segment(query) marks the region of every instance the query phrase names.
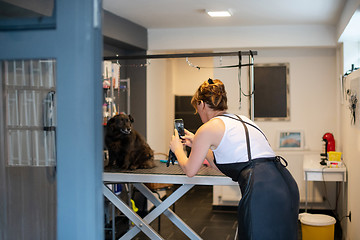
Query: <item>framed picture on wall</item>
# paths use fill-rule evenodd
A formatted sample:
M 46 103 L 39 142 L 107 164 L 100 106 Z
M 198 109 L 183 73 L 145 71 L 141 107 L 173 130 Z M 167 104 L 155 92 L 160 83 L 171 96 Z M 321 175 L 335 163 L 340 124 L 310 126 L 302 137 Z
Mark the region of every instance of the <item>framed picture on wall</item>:
M 294 150 L 299 149 L 299 150 L 304 148 L 304 136 L 303 131 L 296 131 L 290 130 L 292 131 L 279 131 L 278 136 L 277 145 L 278 143 L 278 148 L 284 150 Z

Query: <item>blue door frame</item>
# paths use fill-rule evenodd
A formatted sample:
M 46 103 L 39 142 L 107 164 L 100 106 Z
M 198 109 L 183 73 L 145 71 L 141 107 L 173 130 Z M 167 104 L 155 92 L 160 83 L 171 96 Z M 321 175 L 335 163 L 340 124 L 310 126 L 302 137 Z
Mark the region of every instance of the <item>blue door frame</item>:
M 101 0 L 57 0 L 56 5 L 56 29 L 16 31 L 0 31 L 0 60 L 9 59 L 56 59 L 57 73 L 56 79 L 57 85 L 57 201 L 57 239 L 104 239 L 103 224 L 102 170 L 103 166 L 102 158 L 103 140 L 101 124 L 101 111 L 102 97 L 101 72 L 102 50 L 101 16 L 102 6 Z

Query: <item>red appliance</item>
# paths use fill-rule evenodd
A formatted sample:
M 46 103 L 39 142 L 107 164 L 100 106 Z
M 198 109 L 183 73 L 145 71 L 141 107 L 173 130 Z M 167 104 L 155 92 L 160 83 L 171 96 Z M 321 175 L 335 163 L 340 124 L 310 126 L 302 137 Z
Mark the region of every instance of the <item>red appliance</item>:
M 324 149 L 324 153 L 321 154 L 321 156 L 323 156 L 327 157 L 327 153 L 330 151 L 335 151 L 335 141 L 334 137 L 332 133 L 325 133 L 323 136 L 322 140 L 325 142 Z

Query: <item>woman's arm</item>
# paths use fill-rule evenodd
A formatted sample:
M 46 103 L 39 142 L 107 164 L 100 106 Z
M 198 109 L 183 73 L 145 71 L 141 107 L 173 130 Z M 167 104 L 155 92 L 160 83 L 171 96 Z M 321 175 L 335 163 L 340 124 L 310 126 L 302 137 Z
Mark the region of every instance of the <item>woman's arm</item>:
M 224 133 L 225 129 L 224 123 L 219 119 L 213 119 L 206 123 L 201 126 L 193 137 L 191 143 L 191 152 L 188 159 L 183 149 L 183 145 L 180 139 L 176 130 L 175 129 L 175 134 L 172 138 L 170 145 L 171 150 L 175 153 L 179 163 L 186 175 L 190 177 L 194 176 L 199 170 L 203 163 L 205 159 L 209 160 L 209 161 L 212 166 L 215 166 L 213 162 L 213 154 L 209 147 L 217 147 L 221 140 Z
M 212 151 L 212 149 L 211 151 L 209 148 L 208 153 L 206 157 L 206 161 L 207 160 L 211 167 L 219 171 L 220 173 L 220 171 L 217 167 L 214 162 L 214 155 Z

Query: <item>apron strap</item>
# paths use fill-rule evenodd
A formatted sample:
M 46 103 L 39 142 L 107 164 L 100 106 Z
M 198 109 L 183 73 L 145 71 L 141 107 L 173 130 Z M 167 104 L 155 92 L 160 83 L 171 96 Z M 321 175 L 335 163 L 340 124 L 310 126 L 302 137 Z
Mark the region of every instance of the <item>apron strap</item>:
M 249 132 L 247 127 L 243 120 L 242 120 L 240 116 L 236 115 L 241 123 L 243 124 L 245 131 L 246 138 L 247 148 L 247 152 L 249 163 L 252 160 L 251 153 L 250 141 L 249 136 Z

